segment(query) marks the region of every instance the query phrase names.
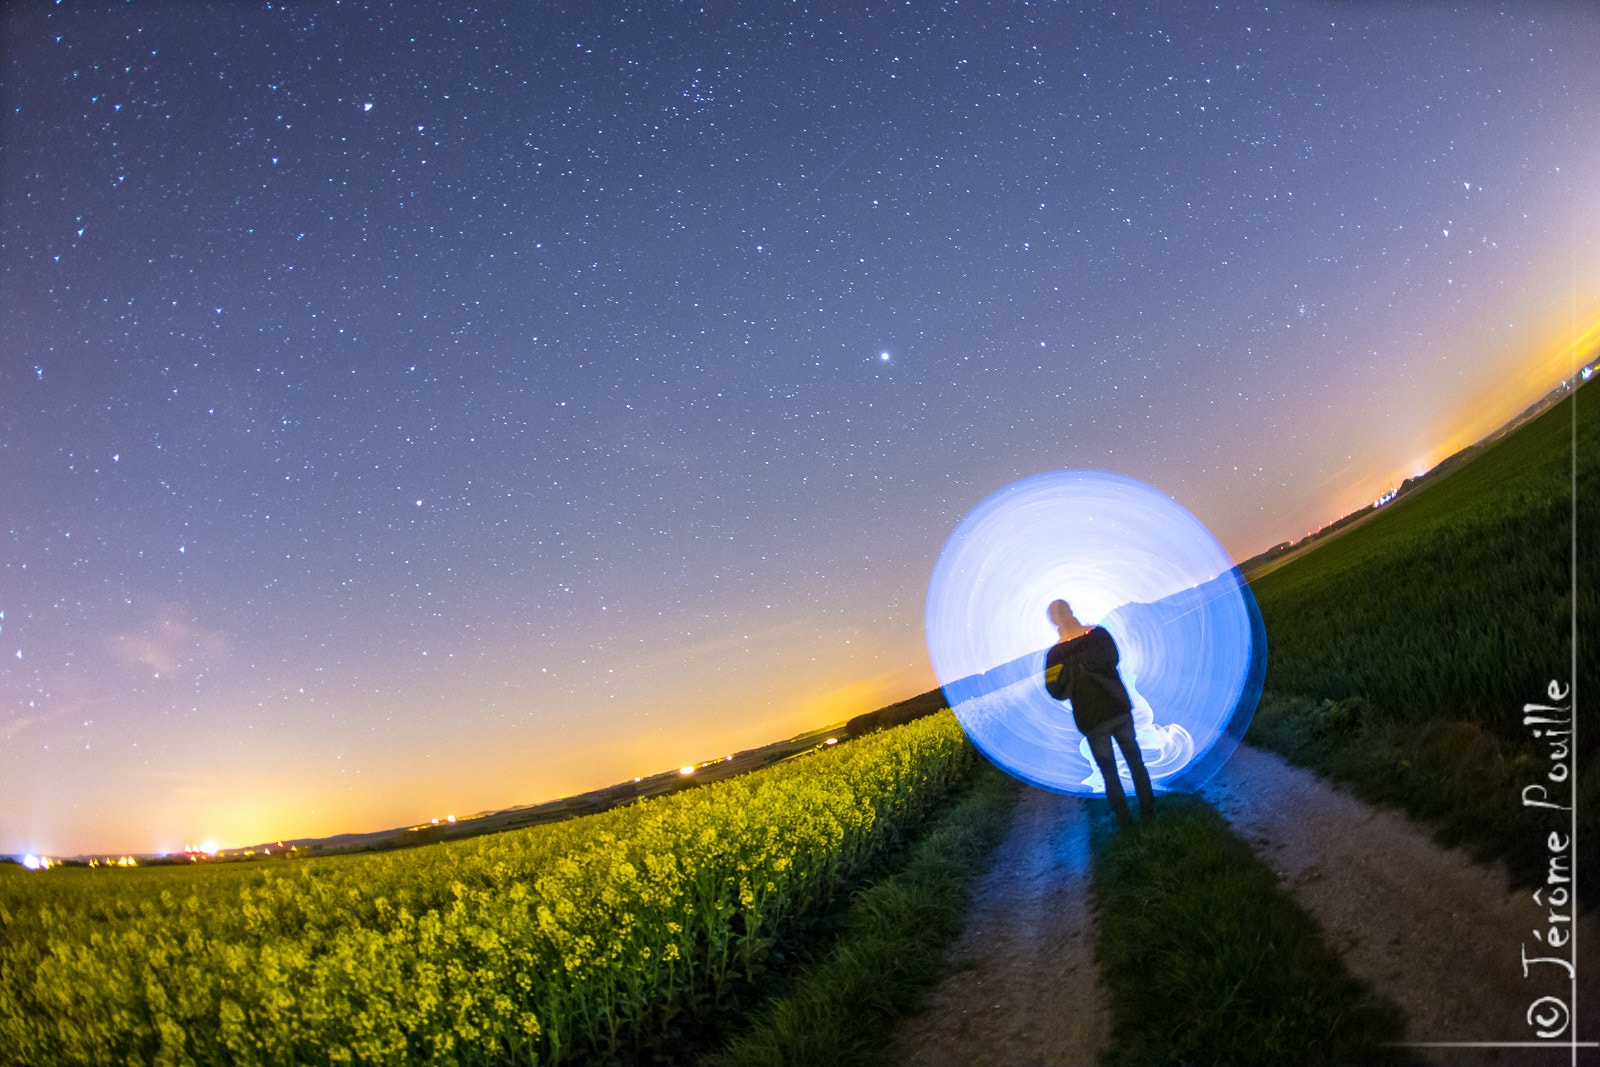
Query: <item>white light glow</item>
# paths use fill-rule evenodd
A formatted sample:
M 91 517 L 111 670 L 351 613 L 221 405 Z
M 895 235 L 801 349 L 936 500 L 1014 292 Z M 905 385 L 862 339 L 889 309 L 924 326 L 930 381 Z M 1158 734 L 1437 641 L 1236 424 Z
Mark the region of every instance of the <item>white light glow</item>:
M 1265 638 L 1253 600 L 1225 550 L 1202 524 L 1171 498 L 1141 482 L 1108 472 L 1074 470 L 1045 473 L 1014 483 L 984 501 L 959 524 L 940 555 L 930 585 L 925 616 L 930 659 L 952 709 L 973 742 L 989 759 L 1023 781 L 1057 792 L 1091 796 L 1104 790 L 1067 703 L 1053 699 L 1043 688 L 1044 654 L 1059 638 L 1045 611 L 1052 599 L 1066 599 L 1081 622 L 1109 630 L 1120 649 L 1119 673 L 1131 694 L 1140 746 L 1157 788 L 1194 788 L 1230 755 L 1254 711 L 1265 666 Z

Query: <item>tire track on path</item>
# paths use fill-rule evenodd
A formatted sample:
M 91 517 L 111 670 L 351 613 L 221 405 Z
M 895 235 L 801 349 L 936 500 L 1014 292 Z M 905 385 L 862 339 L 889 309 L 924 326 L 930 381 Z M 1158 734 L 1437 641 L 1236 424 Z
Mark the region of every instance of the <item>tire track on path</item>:
M 1242 744 L 1201 793 L 1234 827 L 1322 927 L 1328 944 L 1340 954 L 1349 970 L 1406 1011 L 1408 1041 L 1527 1041 L 1535 1035 L 1524 1016 L 1531 1001 L 1545 993 L 1565 993 L 1565 979 L 1553 981 L 1558 969 L 1546 964 L 1524 979 L 1521 960 L 1524 944 L 1530 957 L 1548 954 L 1530 933 L 1546 914 L 1525 890 L 1512 891 L 1504 869 L 1476 863 L 1462 850 L 1442 848 L 1396 809 L 1372 807 L 1344 789 L 1269 752 Z M 1580 1038 L 1593 1041 L 1600 1008 L 1600 968 L 1584 966 L 1600 936 L 1593 915 L 1578 919 Z M 1419 1049 L 1432 1062 L 1448 1064 L 1569 1064 L 1569 1049 Z M 1580 1050 L 1579 1063 L 1600 1062 L 1595 1049 Z
M 1109 1036 L 1109 1015 L 1095 964 L 1086 801 L 1024 786 L 1009 833 L 997 849 L 993 865 L 976 890 L 965 931 L 953 949 L 950 974 L 927 996 L 920 1014 L 903 1021 L 887 1062 L 912 1067 L 972 1067 L 989 1064 L 1011 1067 L 1073 1067 L 1095 1063 Z

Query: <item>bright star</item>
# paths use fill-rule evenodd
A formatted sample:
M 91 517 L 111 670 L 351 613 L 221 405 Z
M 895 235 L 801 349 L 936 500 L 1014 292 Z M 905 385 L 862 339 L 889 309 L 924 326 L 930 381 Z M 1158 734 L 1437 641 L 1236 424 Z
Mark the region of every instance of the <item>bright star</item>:
M 885 350 L 880 353 L 880 359 L 883 361 L 888 361 L 891 357 L 889 352 Z

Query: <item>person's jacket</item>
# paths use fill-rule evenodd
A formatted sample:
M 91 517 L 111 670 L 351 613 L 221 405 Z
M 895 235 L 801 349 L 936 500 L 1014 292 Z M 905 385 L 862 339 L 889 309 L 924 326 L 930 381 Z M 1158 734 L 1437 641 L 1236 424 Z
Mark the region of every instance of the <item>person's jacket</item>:
M 1120 655 L 1110 631 L 1097 627 L 1074 639 L 1058 643 L 1048 651 L 1045 666 L 1045 683 L 1047 691 L 1054 699 L 1071 701 L 1075 724 L 1084 734 L 1131 711 L 1131 700 L 1117 672 Z

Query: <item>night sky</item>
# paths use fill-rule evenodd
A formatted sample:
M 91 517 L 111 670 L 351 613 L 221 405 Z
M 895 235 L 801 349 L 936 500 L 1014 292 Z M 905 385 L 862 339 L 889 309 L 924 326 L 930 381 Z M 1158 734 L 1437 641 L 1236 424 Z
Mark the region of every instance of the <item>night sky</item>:
M 154 851 L 387 827 L 553 797 L 757 745 L 933 687 L 921 622 L 928 580 L 944 538 L 973 506 L 1014 479 L 1063 466 L 1107 469 L 1147 481 L 1187 506 L 1239 560 L 1346 513 L 1493 428 L 1571 372 L 1573 342 L 1600 321 L 1600 10 L 1591 4 L 1219 4 L 663 4 L 12 3 L 0 24 L 0 852 Z

